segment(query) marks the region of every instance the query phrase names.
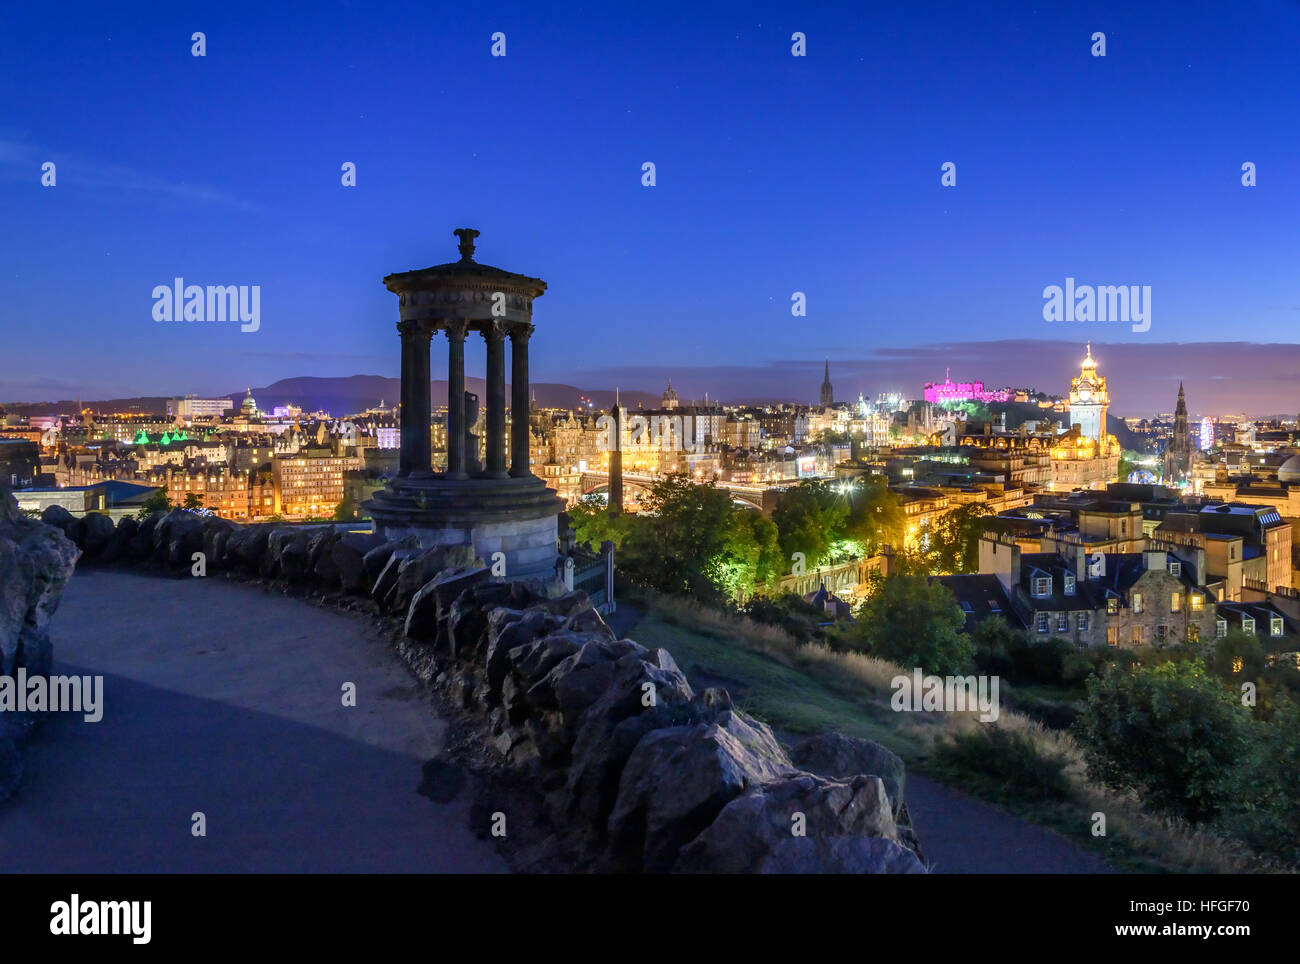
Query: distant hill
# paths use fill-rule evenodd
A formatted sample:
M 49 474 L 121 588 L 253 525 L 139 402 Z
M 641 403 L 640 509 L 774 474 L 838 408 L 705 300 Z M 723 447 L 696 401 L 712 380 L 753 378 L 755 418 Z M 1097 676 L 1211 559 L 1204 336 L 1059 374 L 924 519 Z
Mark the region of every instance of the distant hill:
M 297 377 L 282 379 L 266 386 L 251 388 L 260 409 L 266 411 L 276 406 L 297 405 L 307 411 L 323 410 L 337 416 L 359 412 L 383 403 L 391 407 L 400 399 L 400 379 L 380 376 L 356 375 L 344 377 Z M 544 407 L 578 408 L 584 395 L 596 408 L 607 409 L 615 403 L 614 390 L 584 390 L 572 385 L 540 382 L 531 386 L 538 405 Z M 101 400 L 81 400 L 81 406 L 102 413 L 137 412 L 161 417 L 165 415 L 168 395 Z M 51 401 L 0 403 L 0 411 L 18 415 L 38 415 L 75 412 L 79 406 L 76 398 Z M 619 396 L 623 404 L 632 408 L 657 406 L 660 402 L 659 394 L 637 391 L 620 391 Z M 431 402 L 435 408 L 446 404 L 447 384 L 444 379 L 431 382 Z M 237 408 L 249 387 L 245 386 L 209 397 L 230 398 Z M 482 378 L 466 378 L 467 390 L 485 398 L 485 384 Z

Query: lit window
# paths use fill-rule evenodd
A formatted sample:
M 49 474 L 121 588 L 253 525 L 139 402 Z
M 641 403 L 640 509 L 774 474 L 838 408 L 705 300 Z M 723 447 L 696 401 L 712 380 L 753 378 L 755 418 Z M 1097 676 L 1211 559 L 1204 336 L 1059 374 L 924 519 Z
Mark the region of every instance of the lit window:
M 1119 646 L 1119 627 L 1107 627 L 1107 644 L 1110 646 Z
M 1142 599 L 1142 594 L 1134 592 L 1132 595 L 1131 607 L 1134 614 L 1139 614 L 1143 612 Z
M 1111 615 L 1117 614 L 1119 610 L 1119 598 L 1115 596 L 1109 596 L 1107 599 L 1107 613 Z
M 1203 608 L 1203 597 L 1198 593 L 1190 595 L 1191 609 L 1194 612 L 1200 612 Z
M 1144 642 L 1144 626 L 1133 626 L 1131 629 L 1131 637 L 1133 645 L 1142 645 Z
M 1253 617 L 1243 616 L 1242 619 L 1242 629 L 1247 632 L 1251 633 L 1255 633 L 1255 621 Z
M 1170 613 L 1177 613 L 1181 611 L 1182 595 L 1178 592 L 1171 593 L 1170 606 Z
M 1284 626 L 1282 617 L 1278 616 L 1273 616 L 1270 620 L 1270 635 L 1274 637 L 1279 637 L 1283 635 L 1283 630 Z
M 1037 596 L 1046 596 L 1051 594 L 1051 577 L 1035 577 L 1034 582 L 1034 594 Z

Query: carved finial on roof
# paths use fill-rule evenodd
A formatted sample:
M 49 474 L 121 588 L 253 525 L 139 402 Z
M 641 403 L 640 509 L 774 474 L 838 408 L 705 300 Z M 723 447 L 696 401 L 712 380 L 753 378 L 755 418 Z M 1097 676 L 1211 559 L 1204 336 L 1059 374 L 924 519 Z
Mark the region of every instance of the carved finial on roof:
M 472 262 L 475 249 L 475 243 L 474 239 L 478 237 L 480 233 L 478 230 L 470 228 L 458 228 L 453 232 L 459 239 L 459 249 L 462 261 L 467 261 Z

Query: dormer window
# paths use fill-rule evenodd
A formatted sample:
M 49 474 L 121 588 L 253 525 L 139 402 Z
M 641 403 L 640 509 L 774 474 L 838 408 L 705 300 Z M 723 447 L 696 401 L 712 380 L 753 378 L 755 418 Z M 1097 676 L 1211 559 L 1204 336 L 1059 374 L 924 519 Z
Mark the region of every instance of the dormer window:
M 1169 571 L 1172 576 L 1177 577 L 1181 576 L 1181 561 L 1171 561 L 1169 564 Z
M 1075 595 L 1076 577 L 1070 573 L 1066 573 L 1064 576 L 1064 595 L 1071 596 Z
M 1033 591 L 1035 596 L 1039 597 L 1043 597 L 1051 595 L 1051 583 L 1052 581 L 1050 576 L 1036 576 L 1033 581 Z
M 1253 617 L 1242 615 L 1242 629 L 1246 632 L 1251 633 L 1255 633 L 1255 621 Z
M 1273 637 L 1279 637 L 1283 635 L 1284 625 L 1282 617 L 1278 616 L 1273 616 L 1270 620 L 1270 635 Z

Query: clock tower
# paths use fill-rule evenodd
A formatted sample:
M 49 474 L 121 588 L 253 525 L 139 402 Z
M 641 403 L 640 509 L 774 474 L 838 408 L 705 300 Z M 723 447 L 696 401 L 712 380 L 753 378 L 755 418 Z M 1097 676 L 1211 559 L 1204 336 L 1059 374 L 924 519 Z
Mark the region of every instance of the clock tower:
M 1098 374 L 1097 365 L 1092 357 L 1089 343 L 1086 356 L 1082 364 L 1080 375 L 1072 380 L 1069 396 L 1069 415 L 1071 424 L 1080 426 L 1080 435 L 1102 444 L 1106 437 L 1106 418 L 1109 400 L 1105 377 Z

